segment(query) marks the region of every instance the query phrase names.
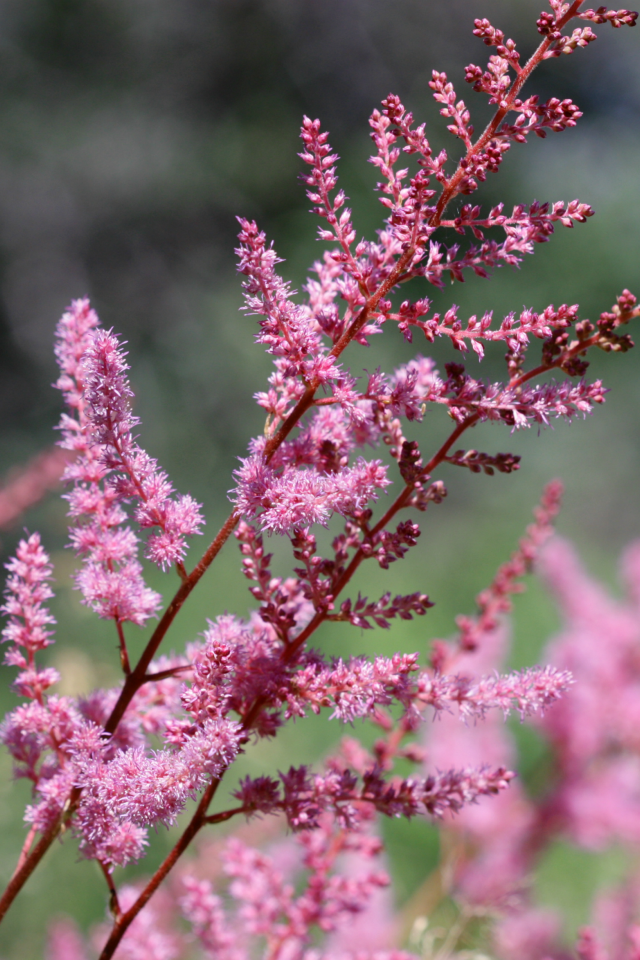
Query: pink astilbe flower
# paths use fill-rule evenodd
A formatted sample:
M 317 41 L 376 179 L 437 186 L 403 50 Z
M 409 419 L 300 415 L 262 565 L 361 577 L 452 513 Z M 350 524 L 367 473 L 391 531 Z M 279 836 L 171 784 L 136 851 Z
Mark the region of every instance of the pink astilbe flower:
M 566 956 L 566 953 L 558 948 L 561 924 L 561 919 L 554 910 L 533 907 L 508 913 L 497 922 L 492 937 L 495 951 L 500 960 L 551 960 L 551 958 Z
M 80 849 L 84 856 L 122 865 L 140 856 L 146 844 L 146 828 L 160 824 L 171 825 L 190 799 L 195 797 L 211 778 L 220 776 L 237 755 L 241 734 L 240 725 L 231 720 L 209 719 L 196 729 L 192 727 L 184 731 L 178 748 L 149 752 L 143 747 L 132 747 L 121 751 L 109 758 L 107 748 L 96 739 L 78 743 L 74 750 L 75 785 L 83 790 L 76 819 L 76 829 L 81 838 Z
M 350 828 L 358 822 L 358 811 L 362 802 L 388 817 L 412 817 L 425 812 L 438 820 L 448 812 L 457 813 L 467 804 L 475 803 L 479 797 L 495 795 L 506 788 L 515 775 L 504 767 L 469 767 L 430 774 L 426 777 L 385 778 L 379 768 L 375 766 L 363 772 L 361 779 L 349 769 L 339 765 L 331 767 L 323 773 L 312 775 L 306 767 L 290 768 L 288 772 L 280 774 L 280 782 L 268 777 L 246 778 L 234 795 L 241 802 L 241 810 L 246 814 L 284 812 L 289 826 L 295 830 L 317 829 L 322 810 L 330 811 L 341 823 Z
M 71 764 L 63 762 L 54 767 L 52 762 L 47 763 L 45 757 L 36 786 L 36 794 L 37 802 L 26 805 L 24 817 L 25 822 L 32 824 L 33 829 L 41 833 L 45 833 L 54 826 L 62 814 L 74 785 L 73 769 Z M 48 745 L 52 749 L 57 749 L 59 754 L 63 751 L 52 736 Z
M 173 655 L 159 657 L 150 664 L 149 679 L 136 694 L 126 712 L 123 721 L 135 719 L 144 734 L 164 735 L 168 725 L 180 711 L 182 693 L 185 679 L 191 674 L 192 666 L 190 657 Z
M 382 847 L 371 812 L 363 808 L 358 824 L 346 831 L 332 816 L 323 815 L 317 829 L 278 843 L 263 851 L 233 837 L 222 849 L 222 862 L 230 883 L 224 896 L 216 870 L 216 888 L 209 879 L 199 879 L 187 874 L 182 881 L 178 903 L 206 957 L 218 957 L 222 960 L 245 960 L 248 956 L 285 957 L 295 960 L 349 960 L 356 956 L 362 960 L 409 960 L 410 955 L 393 948 L 395 940 L 388 893 L 389 878 L 378 862 Z M 209 858 L 195 863 L 201 870 L 211 873 L 211 863 Z M 384 919 L 377 915 L 384 900 L 386 906 Z M 318 933 L 329 934 L 321 944 L 318 940 Z M 360 941 L 353 936 L 359 929 L 361 934 Z
M 86 394 L 86 385 L 82 361 L 99 327 L 99 321 L 88 300 L 75 300 L 63 315 L 57 327 L 56 356 L 62 373 L 55 385 L 62 391 L 71 413 L 61 417 L 62 447 L 76 453 L 76 460 L 69 464 L 63 478 L 74 483 L 74 488 L 68 495 L 70 516 L 76 521 L 70 530 L 71 543 L 85 562 L 75 579 L 87 605 L 105 619 L 114 619 L 119 627 L 122 622 L 129 621 L 141 626 L 157 612 L 161 599 L 157 593 L 147 587 L 142 576 L 142 568 L 137 558 L 138 541 L 134 532 L 125 525 L 126 517 L 114 488 L 108 482 L 109 469 L 104 462 L 104 446 L 93 436 Z
M 571 669 L 574 682 L 552 711 L 534 723 L 547 739 L 552 767 L 546 792 L 529 799 L 516 784 L 492 802 L 466 807 L 445 828 L 464 844 L 455 862 L 455 895 L 463 902 L 502 909 L 492 934 L 496 952 L 504 960 L 542 960 L 566 955 L 559 941 L 560 917 L 550 912 L 543 918 L 533 905 L 527 889 L 539 854 L 557 837 L 591 850 L 601 850 L 621 842 L 635 850 L 639 842 L 640 770 L 637 726 L 639 629 L 638 618 L 640 551 L 636 543 L 625 553 L 622 564 L 629 595 L 625 602 L 609 597 L 604 588 L 585 573 L 572 547 L 556 537 L 544 548 L 540 560 L 542 572 L 564 615 L 565 627 L 549 646 L 548 658 L 562 669 Z M 619 893 L 610 893 L 595 906 L 593 929 L 585 929 L 576 948 L 578 957 L 634 957 L 638 940 L 634 922 L 640 903 L 634 867 Z M 430 762 L 463 763 L 480 753 L 491 762 L 512 763 L 514 750 L 507 731 L 490 717 L 479 727 L 456 725 L 446 713 L 437 727 L 428 731 L 427 749 Z M 485 634 L 481 645 L 449 655 L 458 669 L 485 671 L 492 658 L 497 666 L 506 654 L 503 634 L 501 643 L 487 643 L 492 634 Z
M 73 702 L 67 697 L 48 696 L 43 703 L 35 701 L 19 706 L 7 716 L 0 727 L 2 740 L 6 745 L 14 760 L 14 772 L 16 776 L 30 778 L 36 785 L 41 778 L 48 781 L 58 770 L 58 764 L 62 757 L 60 751 L 73 735 L 82 718 Z
M 102 447 L 102 464 L 116 473 L 110 483 L 118 501 L 138 500 L 134 518 L 142 528 L 160 527 L 160 532 L 152 534 L 147 541 L 146 555 L 163 568 L 182 562 L 187 550 L 185 538 L 200 531 L 203 520 L 199 506 L 189 494 L 173 499 L 173 488 L 166 474 L 135 442 L 132 431 L 140 422 L 131 412 L 132 392 L 125 375 L 128 368 L 123 351 L 116 337 L 110 332 L 97 330 L 82 358 L 81 370 L 85 386 L 86 408 L 92 441 Z
M 412 680 L 411 674 L 417 671 L 417 655 L 397 655 L 390 659 L 379 657 L 373 661 L 353 657 L 349 662 L 335 661 L 326 667 L 317 662 L 297 673 L 291 694 L 287 699 L 290 713 L 302 715 L 305 701 L 315 713 L 323 707 L 333 707 L 332 716 L 348 721 L 374 713 L 377 706 L 390 704 L 396 701 L 407 707 L 413 705 L 421 710 L 428 705 L 437 713 L 455 708 L 462 719 L 483 719 L 490 709 L 499 709 L 505 717 L 514 708 L 522 717 L 541 712 L 559 698 L 573 680 L 568 672 L 548 667 L 528 670 L 508 675 L 473 678 L 461 675 L 445 676 L 434 674 L 430 670 L 422 671 Z
M 379 460 L 367 462 L 361 458 L 353 467 L 345 467 L 336 473 L 323 474 L 315 471 L 286 468 L 279 474 L 265 464 L 261 456 L 257 455 L 243 461 L 243 467 L 235 473 L 239 483 L 235 499 L 239 512 L 249 517 L 257 515 L 261 527 L 268 532 L 284 533 L 316 524 L 326 525 L 332 513 L 351 514 L 367 505 L 376 495 L 376 491 L 384 488 L 391 482 L 387 477 L 386 467 Z
M 640 905 L 640 874 L 634 864 L 624 882 L 613 888 L 606 889 L 597 896 L 592 908 L 588 927 L 579 931 L 578 941 L 575 948 L 578 957 L 590 957 L 596 953 L 611 960 L 636 960 L 640 953 L 640 924 L 638 920 Z
M 288 284 L 275 272 L 275 266 L 280 260 L 271 246 L 267 247 L 265 234 L 258 230 L 256 223 L 238 218 L 241 225 L 240 246 L 236 252 L 239 259 L 238 271 L 249 278 L 243 282 L 246 312 L 265 317 L 260 322 L 261 333 L 257 336 L 258 341 L 265 344 L 269 353 L 284 361 L 277 366 L 289 380 L 300 374 L 307 380 L 317 376 L 323 381 L 339 377 L 339 368 L 332 357 L 323 351 L 317 325 L 305 307 L 295 305 L 292 301 L 293 292 Z
M 157 592 L 147 587 L 142 578 L 142 568 L 138 561 L 126 559 L 130 552 L 130 531 L 122 536 L 110 537 L 109 548 L 110 557 L 107 564 L 87 562 L 75 576 L 76 585 L 83 595 L 85 603 L 105 619 L 113 619 L 119 624 L 128 621 L 142 627 L 149 618 L 156 615 L 160 604 L 160 598 Z M 73 537 L 79 553 L 87 553 L 85 535 L 87 531 L 85 527 L 80 537 Z
M 551 667 L 533 668 L 506 676 L 471 678 L 459 675 L 449 676 L 425 675 L 420 679 L 418 699 L 439 711 L 450 708 L 453 704 L 457 705 L 463 718 L 483 719 L 490 708 L 502 710 L 504 717 L 514 708 L 522 718 L 538 713 L 544 713 L 546 707 L 558 700 L 574 681 L 570 671 L 560 671 Z
M 344 831 L 330 816 L 324 816 L 315 831 L 301 834 L 299 838 L 303 853 L 301 865 L 307 873 L 307 882 L 298 896 L 293 884 L 285 878 L 270 857 L 235 840 L 229 842 L 224 855 L 225 870 L 231 879 L 230 893 L 239 903 L 238 918 L 247 934 L 266 938 L 270 956 L 285 955 L 293 959 L 304 956 L 304 948 L 309 946 L 315 928 L 325 931 L 331 931 L 362 911 L 375 891 L 389 882 L 385 873 L 373 865 L 356 876 L 346 876 L 335 872 L 336 862 L 341 855 L 356 852 L 371 860 L 380 850 L 380 841 L 365 829 Z
M 448 378 L 435 384 L 425 399 L 448 406 L 451 416 L 460 424 L 471 414 L 479 421 L 501 421 L 515 428 L 529 427 L 533 423 L 543 426 L 549 425 L 551 419 L 561 417 L 570 420 L 577 415 L 585 415 L 592 412 L 593 405 L 604 402 L 605 390 L 601 382 L 572 384 L 569 380 L 559 383 L 551 382 L 538 386 L 522 389 L 498 383 L 486 384 L 465 374 L 464 367 L 458 364 L 448 363 L 446 367 Z
M 182 694 L 182 704 L 197 720 L 225 716 L 231 709 L 244 717 L 258 695 L 268 704 L 271 712 L 266 726 L 256 728 L 264 736 L 282 722 L 280 712 L 284 711 L 284 719 L 330 708 L 331 716 L 346 722 L 375 714 L 378 707 L 399 703 L 408 711 L 430 707 L 437 712 L 455 709 L 462 718 L 483 718 L 489 709 L 498 709 L 505 715 L 515 708 L 522 717 L 542 711 L 559 697 L 572 680 L 568 673 L 550 668 L 533 669 L 501 677 L 442 676 L 429 669 L 419 670 L 417 654 L 397 654 L 392 657 L 334 659 L 328 662 L 317 652 L 301 653 L 286 665 L 281 660 L 283 647 L 277 633 L 259 621 L 250 625 L 229 616 L 220 619 L 204 633 L 204 644 L 195 650 L 191 683 Z M 395 616 L 395 612 L 379 610 L 375 618 Z
M 533 812 L 517 779 L 504 791 L 489 802 L 481 800 L 464 808 L 454 817 L 446 817 L 445 829 L 462 841 L 453 869 L 455 892 L 466 902 L 496 907 L 520 887 L 529 867 L 529 859 L 525 851 L 533 821 Z M 455 713 L 441 712 L 437 723 L 424 728 L 423 740 L 430 768 L 473 763 L 479 755 L 488 763 L 514 767 L 516 758 L 514 747 L 503 718 L 495 714 L 486 716 L 481 724 L 461 723 Z M 455 667 L 471 677 L 479 679 L 485 671 L 502 665 L 508 648 L 508 633 L 505 626 L 497 626 L 484 635 L 482 645 L 458 654 Z M 442 679 L 455 681 L 455 677 L 444 675 Z
M 56 622 L 44 603 L 54 595 L 48 583 L 52 578 L 52 567 L 47 554 L 41 545 L 39 533 L 19 542 L 16 557 L 6 564 L 9 574 L 5 591 L 6 600 L 0 610 L 10 618 L 2 632 L 2 642 L 13 644 L 5 654 L 5 663 L 21 669 L 14 686 L 19 694 L 43 704 L 43 693 L 60 678 L 53 668 L 37 669 L 35 662 L 35 654 L 52 644 L 52 631 L 47 628 Z
M 19 543 L 16 556 L 7 563 L 9 574 L 6 591 L 6 601 L 1 610 L 10 617 L 2 632 L 3 641 L 12 644 L 5 656 L 5 663 L 21 668 L 14 686 L 16 691 L 30 701 L 8 714 L 0 728 L 0 737 L 13 756 L 16 776 L 28 777 L 39 790 L 55 794 L 59 809 L 68 793 L 54 787 L 60 763 L 64 763 L 64 745 L 72 734 L 80 718 L 76 708 L 68 698 L 47 695 L 47 691 L 60 677 L 54 668 L 38 668 L 35 655 L 53 643 L 53 632 L 48 629 L 55 621 L 45 604 L 53 595 L 48 582 L 52 579 L 52 566 L 37 533 L 32 535 Z
M 582 223 L 592 212 L 588 206 L 573 200 L 569 205 L 555 204 L 551 215 L 547 216 L 548 206 L 535 204 L 528 210 L 522 205 L 515 208 L 510 218 L 503 215 L 503 205 L 494 208 L 486 221 L 478 217 L 480 209 L 465 205 L 456 219 L 440 221 L 464 234 L 466 225 L 470 227 L 476 239 L 483 241 L 480 246 L 471 246 L 458 258 L 459 245 L 448 246 L 432 240 L 434 207 L 427 203 L 437 192 L 429 187 L 429 175 L 448 187 L 446 168 L 448 157 L 444 150 L 435 158 L 424 134 L 425 124 L 413 127 L 413 117 L 394 94 L 383 100 L 382 111 L 374 110 L 370 122 L 378 152 L 371 160 L 387 178 L 377 188 L 390 195 L 380 201 L 392 210 L 388 233 L 380 232 L 381 244 L 387 251 L 388 270 L 392 264 L 390 240 L 395 240 L 399 247 L 411 239 L 417 250 L 411 268 L 412 275 L 423 276 L 437 287 L 443 287 L 443 274 L 462 281 L 464 269 L 472 269 L 477 275 L 487 277 L 489 269 L 503 262 L 518 266 L 523 254 L 533 253 L 533 243 L 549 240 L 555 220 L 572 227 L 574 219 Z M 522 111 L 514 124 L 504 122 L 484 149 L 474 152 L 469 141 L 473 128 L 468 122 L 468 113 L 462 100 L 456 103 L 453 87 L 444 73 L 433 71 L 431 85 L 436 100 L 447 105 L 440 112 L 455 119 L 452 131 L 466 143 L 468 154 L 460 168 L 456 194 L 471 194 L 488 173 L 497 171 L 512 140 L 523 142 L 530 131 L 545 135 L 544 126 L 558 130 L 574 125 L 580 114 L 571 102 L 552 100 L 540 107 L 535 97 L 524 103 L 517 99 L 513 107 Z M 490 94 L 490 102 L 499 102 L 488 71 L 483 77 L 481 68 L 469 65 L 466 78 L 477 89 Z M 404 141 L 403 152 L 418 155 L 419 174 L 403 185 L 410 171 L 394 169 L 401 152 L 397 140 Z M 489 70 L 498 68 L 500 86 L 507 89 L 512 82 L 508 74 L 508 60 L 492 56 Z M 484 238 L 484 230 L 492 226 L 503 227 L 506 237 L 502 244 Z M 473 222 L 468 218 L 474 208 Z
M 30 700 L 8 714 L 0 726 L 0 739 L 7 747 L 13 758 L 15 776 L 31 779 L 36 802 L 26 807 L 24 819 L 33 826 L 27 841 L 27 847 L 34 832 L 43 833 L 58 822 L 73 787 L 72 767 L 69 761 L 69 744 L 83 720 L 71 698 L 47 695 L 48 689 L 60 678 L 55 668 L 38 668 L 35 655 L 53 643 L 53 633 L 47 628 L 55 622 L 44 603 L 53 596 L 48 581 L 52 579 L 52 566 L 37 533 L 20 542 L 16 557 L 7 564 L 10 574 L 7 583 L 7 601 L 1 609 L 10 616 L 3 630 L 3 641 L 14 644 L 5 654 L 5 663 L 22 668 L 14 685 L 17 692 Z

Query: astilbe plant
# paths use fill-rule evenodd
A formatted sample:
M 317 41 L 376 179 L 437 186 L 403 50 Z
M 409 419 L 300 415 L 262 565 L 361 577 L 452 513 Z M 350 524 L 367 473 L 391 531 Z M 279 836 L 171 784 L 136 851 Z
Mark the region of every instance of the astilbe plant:
M 579 320 L 577 304 L 526 310 L 495 322 L 491 312 L 463 319 L 453 305 L 441 316 L 426 296 L 404 300 L 397 288 L 414 279 L 417 290 L 519 262 L 559 226 L 584 222 L 593 212 L 582 202 L 482 207 L 466 200 L 501 164 L 512 145 L 574 126 L 581 112 L 570 100 L 523 98 L 521 89 L 538 64 L 592 43 L 596 24 L 634 25 L 637 14 L 552 0 L 536 24 L 542 42 L 524 66 L 514 43 L 482 18 L 473 32 L 493 50 L 486 68 L 467 66 L 465 79 L 495 107 L 494 117 L 476 138 L 468 109 L 445 74 L 434 72 L 430 85 L 459 147 L 434 156 L 425 132 L 394 94 L 370 118 L 385 221 L 375 240 L 359 240 L 344 193 L 337 188 L 336 159 L 319 121 L 305 118 L 301 132 L 307 191 L 329 247 L 315 265 L 301 301 L 277 272 L 279 259 L 256 224 L 241 218 L 238 254 L 247 312 L 259 316 L 258 340 L 274 358 L 268 388 L 255 396 L 268 419 L 236 472 L 231 513 L 193 568 L 187 567 L 188 538 L 203 531 L 200 507 L 189 495 L 176 494 L 166 474 L 138 443 L 124 347 L 114 332 L 104 330 L 87 300 L 75 300 L 58 324 L 56 350 L 66 411 L 60 422 L 72 545 L 81 563 L 74 579 L 84 603 L 117 631 L 123 679 L 121 686 L 76 699 L 54 695 L 57 672 L 38 663 L 38 654 L 53 642 L 49 559 L 37 533 L 23 539 L 8 566 L 6 660 L 19 671 L 13 687 L 25 702 L 7 716 L 1 731 L 18 775 L 33 783 L 24 848 L 0 906 L 2 917 L 55 839 L 64 832 L 75 837 L 82 856 L 97 861 L 109 891 L 110 922 L 98 935 L 100 956 L 183 958 L 199 944 L 200 955 L 234 960 L 257 955 L 285 958 L 357 955 L 398 956 L 379 853 L 375 816 L 436 818 L 448 833 L 473 836 L 473 848 L 454 878 L 460 902 L 497 905 L 517 889 L 549 831 L 567 829 L 582 837 L 598 829 L 588 798 L 604 792 L 601 832 L 638 819 L 623 816 L 625 764 L 610 756 L 600 715 L 588 718 L 595 747 L 574 744 L 590 694 L 588 683 L 540 721 L 557 750 L 560 777 L 537 813 L 513 781 L 502 718 L 513 710 L 522 718 L 539 716 L 581 677 L 571 638 L 556 645 L 555 665 L 499 675 L 504 614 L 552 527 L 562 491 L 552 482 L 519 549 L 480 598 L 477 618 L 460 618 L 457 641 L 435 641 L 428 663 L 415 654 L 330 660 L 309 644 L 321 624 L 338 620 L 366 629 L 425 614 L 433 603 L 424 592 L 374 598 L 347 595 L 353 576 L 364 563 L 387 567 L 407 555 L 421 533 L 416 517 L 447 494 L 438 472 L 446 464 L 488 473 L 516 471 L 519 457 L 459 448 L 462 435 L 481 421 L 500 422 L 512 430 L 585 415 L 605 399 L 602 382 L 585 380 L 589 350 L 626 351 L 633 343 L 622 328 L 640 313 L 628 289 L 595 321 Z M 382 733 L 371 752 L 350 738 L 316 770 L 306 765 L 237 782 L 230 808 L 211 814 L 212 799 L 248 741 L 274 736 L 288 720 L 323 711 L 345 723 L 368 718 Z M 219 615 L 180 657 L 162 655 L 161 646 L 189 595 L 230 537 L 235 536 L 257 608 L 247 621 Z M 397 325 L 406 340 L 446 338 L 461 356 L 498 340 L 506 349 L 506 379 L 489 384 L 451 361 L 442 373 L 421 354 L 392 372 L 356 376 L 343 364 L 343 354 L 367 343 L 386 324 Z M 196 807 L 174 847 L 147 883 L 121 885 L 113 871 L 143 857 L 150 828 L 173 824 L 191 800 Z M 208 857 L 209 871 L 179 860 L 195 837 L 232 818 L 259 818 L 272 849 L 260 850 L 247 826 Z M 434 453 L 421 450 L 410 430 L 436 404 L 453 420 L 449 434 Z M 140 553 L 163 569 L 174 568 L 180 585 L 168 603 L 145 583 Z M 49 955 L 70 960 L 87 955 L 79 934 L 64 922 L 52 930 Z M 289 539 L 293 565 L 290 578 L 274 577 L 264 534 Z M 138 662 L 131 662 L 126 634 L 157 616 L 158 622 Z M 343 522 L 326 555 L 320 552 L 313 528 Z M 586 761 L 598 749 L 612 769 L 603 786 Z M 293 836 L 276 842 L 268 829 L 272 814 L 284 819 Z M 621 666 L 610 684 L 618 691 L 628 635 L 619 626 Z M 508 916 L 496 933 L 497 948 L 508 955 Z M 595 940 L 585 933 L 579 951 L 584 957 L 596 956 Z M 399 759 L 417 765 L 413 776 L 395 773 Z M 571 571 L 553 548 L 546 562 Z M 464 750 L 471 736 L 479 736 L 484 749 Z M 527 357 L 533 340 L 542 344 L 537 361 Z M 391 455 L 370 458 L 365 451 L 382 447 Z M 379 497 L 394 490 L 384 509 L 375 508 Z M 578 574 L 567 573 L 567 597 Z

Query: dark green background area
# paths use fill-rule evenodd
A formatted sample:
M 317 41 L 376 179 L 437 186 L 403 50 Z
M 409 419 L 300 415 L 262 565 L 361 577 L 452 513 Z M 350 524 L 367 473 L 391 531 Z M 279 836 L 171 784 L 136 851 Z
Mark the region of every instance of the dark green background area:
M 368 115 L 393 90 L 426 123 L 434 148 L 458 153 L 428 89 L 432 69 L 446 70 L 471 108 L 477 130 L 489 115 L 485 101 L 462 82 L 464 64 L 485 64 L 489 50 L 471 34 L 474 16 L 487 16 L 529 55 L 539 40 L 534 24 L 541 6 L 528 0 L 272 0 L 0 0 L 0 475 L 50 444 L 59 414 L 52 349 L 54 324 L 70 299 L 88 294 L 107 328 L 113 327 L 127 339 L 143 445 L 168 471 L 177 488 L 202 500 L 211 535 L 225 515 L 232 469 L 265 420 L 251 396 L 263 387 L 271 365 L 253 341 L 256 322 L 238 312 L 241 300 L 233 253 L 238 215 L 256 218 L 287 262 L 281 269 L 300 290 L 308 266 L 322 252 L 301 183 L 298 135 L 302 114 L 320 118 L 342 160 L 339 169 L 359 235 L 372 236 L 383 214 L 375 193 L 376 171 L 369 163 Z M 426 591 L 437 604 L 426 618 L 382 633 L 327 629 L 317 642 L 334 655 L 418 648 L 425 655 L 432 637 L 450 635 L 456 613 L 473 611 L 473 598 L 512 549 L 546 480 L 560 475 L 568 490 L 559 529 L 578 543 L 592 569 L 613 583 L 616 553 L 640 531 L 638 482 L 640 463 L 638 359 L 634 351 L 624 356 L 597 356 L 589 373 L 613 388 L 605 405 L 592 419 L 512 435 L 499 426 L 478 427 L 467 443 L 487 452 L 510 450 L 523 455 L 523 468 L 514 476 L 479 477 L 451 469 L 442 475 L 451 496 L 425 518 L 422 541 L 407 561 L 388 572 L 364 569 L 353 591 Z M 490 177 L 473 201 L 489 204 L 580 199 L 595 206 L 596 217 L 570 231 L 562 229 L 517 271 L 501 268 L 490 282 L 474 277 L 441 291 L 417 285 L 405 295 L 430 296 L 440 311 L 457 302 L 462 317 L 493 308 L 497 318 L 511 310 L 579 301 L 582 316 L 598 316 L 625 286 L 640 294 L 639 243 L 640 58 L 636 31 L 603 27 L 590 49 L 543 64 L 527 92 L 574 99 L 586 114 L 576 129 L 511 149 L 499 176 Z M 69 693 L 117 680 L 111 628 L 81 608 L 68 580 L 74 561 L 65 547 L 65 505 L 53 494 L 2 535 L 3 560 L 12 552 L 23 525 L 41 531 L 57 567 L 59 638 L 50 658 L 66 672 Z M 11 960 L 39 957 L 47 916 L 66 910 L 88 926 L 104 914 L 104 888 L 92 864 L 78 863 L 72 841 L 52 851 L 0 931 L 0 953 Z M 178 650 L 224 609 L 244 614 L 250 606 L 235 545 L 230 543 L 177 622 L 168 643 Z M 317 757 L 342 731 L 324 718 L 297 724 L 271 746 L 259 745 L 242 763 L 253 774 Z M 399 900 L 407 900 L 435 857 L 433 834 L 418 824 L 390 826 L 389 843 Z M 516 609 L 514 664 L 535 663 L 558 620 L 552 606 L 535 581 Z M 392 367 L 421 351 L 433 354 L 440 365 L 453 358 L 447 344 L 406 343 L 390 328 L 366 353 L 354 347 L 345 359 L 355 370 Z M 23 836 L 21 818 L 29 790 L 21 783 L 2 786 L 0 874 L 8 878 Z M 607 872 L 601 862 L 559 851 L 544 867 L 540 890 L 552 902 L 572 873 L 594 878 Z M 440 443 L 450 426 L 438 410 L 411 431 L 426 453 Z M 592 879 L 567 906 L 571 929 L 585 918 Z M 490 379 L 502 376 L 501 348 L 469 368 Z M 523 736 L 523 768 L 534 782 L 539 745 Z M 273 543 L 278 574 L 289 570 L 285 544 Z M 174 579 L 151 573 L 152 584 L 170 597 Z M 170 840 L 164 832 L 155 837 L 151 863 L 157 862 Z M 16 699 L 5 691 L 1 704 L 10 710 Z

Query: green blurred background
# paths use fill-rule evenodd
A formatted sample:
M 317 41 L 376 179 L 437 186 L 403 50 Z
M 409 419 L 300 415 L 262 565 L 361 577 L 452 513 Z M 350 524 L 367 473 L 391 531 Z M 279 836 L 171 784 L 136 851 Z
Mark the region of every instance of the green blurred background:
M 167 469 L 177 488 L 202 500 L 211 532 L 225 516 L 233 466 L 264 421 L 251 396 L 264 385 L 270 364 L 253 342 L 254 321 L 237 312 L 241 301 L 233 254 L 237 214 L 257 219 L 287 263 L 282 269 L 298 289 L 320 249 L 299 176 L 298 132 L 302 115 L 319 116 L 341 158 L 340 172 L 359 234 L 370 236 L 381 219 L 369 157 L 368 114 L 391 89 L 427 124 L 433 145 L 456 150 L 427 88 L 432 69 L 446 70 L 474 113 L 477 130 L 488 114 L 485 102 L 462 82 L 464 64 L 484 63 L 489 52 L 471 33 L 475 16 L 486 16 L 516 40 L 525 57 L 537 45 L 538 2 L 502 0 L 262 0 L 0 0 L 0 474 L 49 445 L 59 414 L 51 340 L 56 320 L 72 298 L 89 294 L 106 327 L 113 327 L 127 339 L 143 445 Z M 473 611 L 473 598 L 513 547 L 546 480 L 559 475 L 566 483 L 566 502 L 558 528 L 578 544 L 592 570 L 614 584 L 616 553 L 640 530 L 637 355 L 597 356 L 590 372 L 613 388 L 606 405 L 592 419 L 513 435 L 498 427 L 479 428 L 468 443 L 481 450 L 521 452 L 524 464 L 517 475 L 486 478 L 452 470 L 442 474 L 451 496 L 425 519 L 422 541 L 410 559 L 386 574 L 366 569 L 353 590 L 425 590 L 437 604 L 426 619 L 382 633 L 328 630 L 319 640 L 333 654 L 428 648 L 431 637 L 451 634 L 455 613 Z M 456 302 L 463 317 L 492 307 L 498 316 L 515 309 L 579 301 L 582 316 L 598 316 L 625 285 L 640 294 L 639 237 L 640 58 L 636 31 L 604 28 L 592 48 L 542 65 L 528 92 L 574 99 L 586 115 L 575 130 L 511 150 L 499 176 L 490 178 L 475 198 L 485 204 L 580 199 L 595 206 L 597 217 L 571 231 L 562 229 L 517 271 L 503 267 L 490 282 L 473 277 L 443 291 L 415 287 L 443 309 Z M 81 608 L 68 580 L 74 562 L 65 547 L 65 509 L 53 494 L 2 535 L 3 561 L 12 552 L 22 527 L 40 530 L 57 566 L 59 639 L 50 656 L 66 675 L 65 692 L 78 693 L 118 679 L 112 630 Z M 92 864 L 78 863 L 72 842 L 52 850 L 0 930 L 0 954 L 8 960 L 40 957 L 47 917 L 71 911 L 86 928 L 104 915 L 104 885 Z M 177 622 L 169 643 L 177 650 L 223 610 L 245 614 L 249 599 L 232 543 Z M 540 900 L 565 899 L 569 933 L 585 919 L 589 894 L 619 863 L 559 849 L 541 871 Z M 319 756 L 342 731 L 324 719 L 298 725 L 273 744 L 249 752 L 242 769 L 255 773 Z M 435 836 L 422 824 L 396 825 L 387 832 L 399 902 L 409 899 L 436 857 Z M 515 611 L 513 664 L 534 663 L 558 618 L 535 580 Z M 8 879 L 22 841 L 26 783 L 10 784 L 10 762 L 2 757 L 0 879 Z M 423 349 L 442 363 L 451 358 L 446 346 L 408 345 L 390 328 L 367 354 L 353 357 L 354 370 L 392 367 Z M 426 452 L 446 434 L 447 419 L 435 412 L 414 432 Z M 540 746 L 523 737 L 523 767 L 534 772 Z M 479 371 L 486 377 L 501 377 L 501 349 Z M 167 850 L 168 835 L 154 837 L 152 864 Z M 286 551 L 274 543 L 279 572 L 286 572 Z M 153 584 L 169 595 L 175 585 L 152 574 Z M 3 711 L 17 702 L 6 686 L 1 695 Z

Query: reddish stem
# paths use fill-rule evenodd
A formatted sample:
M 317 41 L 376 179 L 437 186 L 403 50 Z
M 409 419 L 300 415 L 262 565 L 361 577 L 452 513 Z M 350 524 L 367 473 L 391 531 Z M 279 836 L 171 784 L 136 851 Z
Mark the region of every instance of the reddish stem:
M 0 900 L 0 921 L 1 921 L 17 895 L 57 836 L 63 821 L 63 814 L 51 825 L 28 855 L 16 869 Z
M 117 920 L 121 915 L 121 911 L 116 888 L 113 879 L 112 873 L 108 866 L 101 861 L 97 861 L 105 878 L 109 891 L 109 907 L 112 914 Z
M 554 41 L 552 37 L 546 37 L 532 55 L 525 66 L 519 71 L 504 100 L 505 105 L 499 108 L 477 141 L 468 148 L 464 160 L 460 162 L 454 174 L 446 183 L 430 221 L 430 226 L 439 226 L 446 206 L 457 193 L 458 186 L 467 174 L 467 162 L 471 157 L 484 149 L 495 135 L 505 116 L 513 109 L 513 105 L 526 81 L 532 73 L 542 61 L 545 54 Z M 557 28 L 562 29 L 569 21 L 575 17 L 584 0 L 574 0 L 564 16 L 557 21 Z
M 130 674 L 131 670 L 127 647 L 122 622 L 119 620 L 115 620 L 119 640 L 120 658 L 121 667 L 123 672 L 126 676 Z
M 15 871 L 14 870 L 14 875 L 20 870 L 28 855 L 32 843 L 37 832 L 35 825 L 32 825 L 23 844 Z

